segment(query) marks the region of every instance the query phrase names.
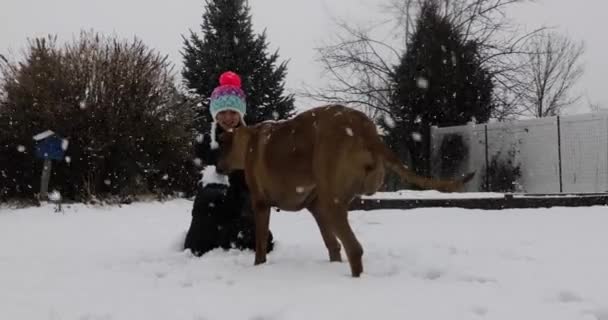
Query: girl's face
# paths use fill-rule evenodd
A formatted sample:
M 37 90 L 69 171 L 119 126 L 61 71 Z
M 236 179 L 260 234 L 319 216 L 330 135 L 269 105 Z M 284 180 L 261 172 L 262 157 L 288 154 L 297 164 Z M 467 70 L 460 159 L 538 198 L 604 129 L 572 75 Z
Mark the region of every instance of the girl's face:
M 216 117 L 217 123 L 225 130 L 233 129 L 233 128 L 237 127 L 240 122 L 241 122 L 241 118 L 239 113 L 232 110 L 225 110 L 220 112 L 219 112 Z

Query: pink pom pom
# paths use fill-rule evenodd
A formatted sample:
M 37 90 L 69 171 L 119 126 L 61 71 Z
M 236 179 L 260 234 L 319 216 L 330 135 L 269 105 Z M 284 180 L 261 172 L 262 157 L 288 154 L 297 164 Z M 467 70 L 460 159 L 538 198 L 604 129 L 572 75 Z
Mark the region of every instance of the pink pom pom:
M 227 71 L 222 74 L 219 79 L 220 85 L 228 85 L 235 86 L 240 88 L 241 86 L 241 80 L 239 76 L 235 73 L 230 71 Z

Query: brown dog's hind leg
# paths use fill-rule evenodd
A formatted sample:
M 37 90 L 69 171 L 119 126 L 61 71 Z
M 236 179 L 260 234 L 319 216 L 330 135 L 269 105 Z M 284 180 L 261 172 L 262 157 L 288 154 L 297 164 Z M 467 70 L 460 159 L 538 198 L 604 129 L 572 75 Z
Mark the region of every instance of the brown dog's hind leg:
M 255 252 L 255 260 L 254 265 L 258 265 L 266 262 L 267 248 L 269 232 L 270 206 L 260 203 L 256 203 L 254 207 L 255 213 L 255 241 L 256 245 Z
M 361 245 L 354 234 L 350 226 L 348 219 L 348 208 L 341 205 L 335 205 L 331 207 L 332 223 L 336 236 L 339 238 L 343 245 L 351 268 L 352 277 L 359 277 L 363 270 L 362 260 L 363 250 Z
M 330 262 L 341 262 L 342 260 L 340 250 L 341 250 L 341 246 L 337 239 L 331 224 L 331 219 L 329 219 L 328 214 L 333 214 L 330 212 L 322 212 L 319 207 L 317 202 L 307 208 L 311 213 L 315 219 L 319 228 L 322 237 L 325 245 L 328 251 Z

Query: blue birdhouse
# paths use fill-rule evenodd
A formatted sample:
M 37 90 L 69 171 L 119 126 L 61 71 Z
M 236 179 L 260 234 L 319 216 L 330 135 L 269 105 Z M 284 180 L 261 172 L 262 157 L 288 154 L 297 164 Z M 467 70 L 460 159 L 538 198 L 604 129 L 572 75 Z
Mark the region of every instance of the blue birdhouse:
M 47 130 L 33 137 L 36 142 L 34 150 L 36 157 L 46 160 L 63 160 L 68 145 L 68 141 L 55 134 L 52 130 Z

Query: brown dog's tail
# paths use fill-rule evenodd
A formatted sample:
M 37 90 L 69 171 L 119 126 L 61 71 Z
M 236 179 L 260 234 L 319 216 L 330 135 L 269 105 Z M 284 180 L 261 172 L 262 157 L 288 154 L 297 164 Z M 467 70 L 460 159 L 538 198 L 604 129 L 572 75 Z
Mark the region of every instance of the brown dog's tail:
M 458 180 L 441 180 L 423 177 L 416 174 L 400 161 L 400 160 L 393 151 L 388 148 L 381 140 L 377 142 L 375 148 L 374 153 L 380 156 L 387 167 L 399 175 L 403 181 L 416 185 L 424 189 L 433 189 L 441 191 L 452 192 L 461 191 L 463 188 L 465 183 L 471 180 L 474 176 L 475 172 L 470 173 Z

